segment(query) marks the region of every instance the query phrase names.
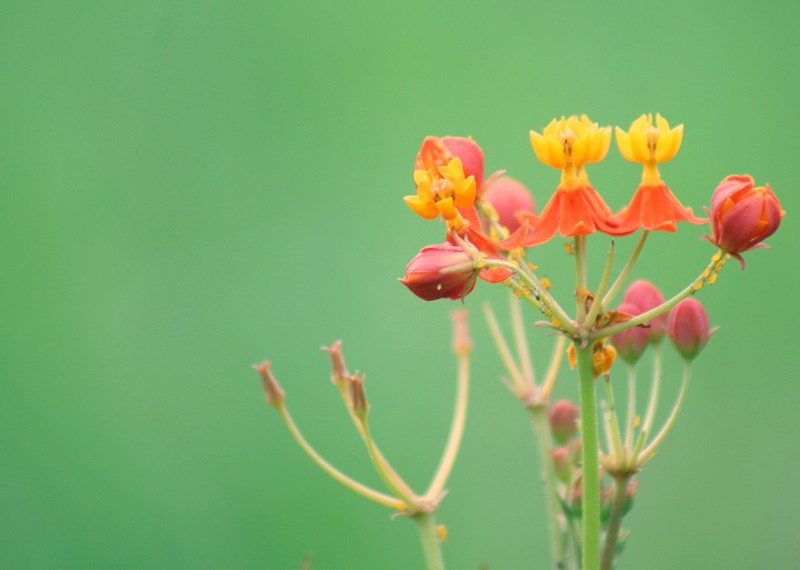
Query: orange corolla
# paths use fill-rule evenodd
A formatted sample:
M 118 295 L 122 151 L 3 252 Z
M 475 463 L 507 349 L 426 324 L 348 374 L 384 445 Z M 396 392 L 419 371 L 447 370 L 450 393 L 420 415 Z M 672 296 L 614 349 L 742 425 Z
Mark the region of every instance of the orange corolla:
M 460 231 L 464 225 L 464 221 L 458 209 L 472 206 L 476 198 L 476 184 L 474 175 L 466 176 L 460 159 L 456 157 L 450 160 L 446 165 L 426 170 L 415 170 L 414 179 L 417 186 L 417 194 L 403 197 L 406 204 L 419 215 L 428 219 L 435 219 L 440 213 L 449 226 Z
M 618 213 L 618 225 L 615 235 L 627 235 L 639 229 L 668 231 L 675 232 L 679 221 L 686 221 L 697 224 L 706 223 L 706 219 L 695 216 L 691 208 L 684 207 L 661 179 L 656 163 L 670 161 L 677 153 L 681 145 L 683 133 L 683 125 L 671 128 L 666 120 L 658 113 L 654 124 L 652 114 L 642 115 L 633 122 L 628 132 L 616 127 L 616 138 L 621 153 L 626 160 L 643 163 L 642 180 L 629 204 Z
M 591 234 L 598 230 L 608 233 L 614 233 L 616 225 L 612 211 L 589 182 L 585 170 L 585 164 L 602 160 L 607 153 L 610 142 L 610 127 L 601 128 L 584 115 L 552 120 L 541 133 L 531 131 L 530 136 L 534 152 L 543 163 L 562 170 L 561 182 L 539 216 L 532 213 L 520 213 L 520 219 L 528 222 L 532 229 L 522 244 L 527 247 L 537 245 L 549 240 L 558 232 L 564 237 Z

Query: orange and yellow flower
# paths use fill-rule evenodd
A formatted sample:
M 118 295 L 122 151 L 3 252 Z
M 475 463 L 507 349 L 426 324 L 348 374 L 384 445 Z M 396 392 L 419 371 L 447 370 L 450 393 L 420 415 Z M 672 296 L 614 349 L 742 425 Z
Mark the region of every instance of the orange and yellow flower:
M 428 219 L 433 219 L 441 215 L 450 227 L 460 232 L 464 225 L 464 220 L 458 209 L 472 206 L 476 198 L 476 185 L 474 176 L 465 176 L 461 160 L 457 157 L 452 159 L 445 165 L 426 170 L 415 170 L 414 175 L 414 180 L 417 186 L 417 194 L 404 197 L 406 204 L 419 215 Z
M 616 225 L 612 211 L 589 182 L 585 169 L 587 163 L 601 161 L 607 153 L 610 143 L 611 127 L 600 127 L 585 115 L 552 120 L 543 130 L 541 134 L 534 131 L 530 132 L 531 145 L 539 160 L 548 165 L 562 170 L 561 182 L 539 216 L 529 213 L 520 214 L 520 218 L 528 222 L 532 229 L 522 245 L 529 246 L 537 245 L 549 240 L 558 232 L 564 237 L 591 234 L 598 230 L 613 234 Z
M 694 216 L 692 209 L 684 207 L 661 179 L 657 163 L 669 161 L 678 153 L 683 137 L 683 124 L 671 128 L 667 121 L 658 113 L 654 124 L 652 114 L 646 114 L 636 119 L 627 132 L 617 127 L 616 132 L 617 143 L 621 153 L 626 160 L 643 163 L 642 180 L 629 204 L 618 213 L 618 227 L 615 235 L 625 235 L 633 232 L 640 228 L 647 230 L 677 231 L 677 222 L 684 221 L 699 224 L 708 220 Z

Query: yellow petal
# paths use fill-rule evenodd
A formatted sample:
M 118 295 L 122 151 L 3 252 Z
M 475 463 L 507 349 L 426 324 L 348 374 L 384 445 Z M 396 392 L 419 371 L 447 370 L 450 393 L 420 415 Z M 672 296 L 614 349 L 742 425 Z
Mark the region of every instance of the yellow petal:
M 530 140 L 534 151 L 538 159 L 545 164 L 549 164 L 549 158 L 547 141 L 544 136 L 532 130 L 530 132 Z
M 422 217 L 428 219 L 433 219 L 438 216 L 439 212 L 432 200 L 424 200 L 417 196 L 405 196 L 404 199 L 405 203 L 416 213 Z
M 631 149 L 634 156 L 634 160 L 638 162 L 645 162 L 651 159 L 647 143 L 647 137 L 644 130 L 635 130 L 632 128 L 629 133 Z
M 585 135 L 575 140 L 572 146 L 571 160 L 573 165 L 578 166 L 585 164 L 591 156 L 592 144 L 592 135 Z
M 661 115 L 657 113 L 656 118 L 656 126 L 662 135 L 667 133 L 670 129 L 669 124 L 666 119 L 664 119 Z
M 566 164 L 566 159 L 561 141 L 559 140 L 548 139 L 547 142 L 548 147 L 549 165 L 556 168 L 563 168 Z
M 611 127 L 605 127 L 599 129 L 593 136 L 592 152 L 589 161 L 592 162 L 597 162 L 602 160 L 606 155 L 609 149 L 611 140 Z
M 637 131 L 644 132 L 648 127 L 652 126 L 652 116 L 648 120 L 648 115 L 643 114 L 632 122 L 629 132 Z
M 619 127 L 616 127 L 615 131 L 617 144 L 621 154 L 627 160 L 636 162 L 636 159 L 632 149 L 629 135 Z
M 435 207 L 442 215 L 445 220 L 451 220 L 459 215 L 454 202 L 452 198 L 447 198 L 436 202 Z
M 470 206 L 475 202 L 476 196 L 476 184 L 474 176 L 471 175 L 465 179 L 456 195 L 456 202 L 459 207 L 465 207 Z
M 654 157 L 657 162 L 665 162 L 671 160 L 677 153 L 681 145 L 683 133 L 683 126 L 682 123 L 664 135 L 660 137 L 656 147 L 655 155 Z

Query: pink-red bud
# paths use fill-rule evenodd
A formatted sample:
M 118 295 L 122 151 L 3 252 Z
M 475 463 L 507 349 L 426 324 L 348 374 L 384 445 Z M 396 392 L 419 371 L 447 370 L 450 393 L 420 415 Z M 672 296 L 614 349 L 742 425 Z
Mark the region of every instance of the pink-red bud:
M 623 298 L 623 303 L 635 306 L 639 309 L 636 314 L 640 314 L 650 310 L 664 303 L 664 297 L 657 287 L 652 283 L 644 279 L 640 279 L 631 284 L 628 288 Z M 666 313 L 658 316 L 649 321 L 649 334 L 650 342 L 655 344 L 660 342 L 666 329 L 667 317 Z
M 642 356 L 649 344 L 651 333 L 651 327 L 637 326 L 612 336 L 610 340 L 620 357 L 630 364 L 635 364 Z M 642 310 L 637 306 L 631 303 L 624 303 L 618 307 L 617 311 L 629 315 L 634 316 L 641 314 Z
M 268 403 L 276 408 L 281 406 L 285 399 L 285 393 L 278 383 L 271 371 L 271 361 L 265 361 L 257 365 L 253 365 L 253 369 L 257 371 L 261 377 L 265 397 Z
M 573 437 L 577 431 L 577 422 L 579 415 L 579 409 L 575 404 L 568 400 L 560 400 L 551 405 L 549 412 L 549 420 L 552 434 L 555 441 L 559 444 L 563 445 Z
M 691 297 L 680 301 L 672 310 L 669 318 L 668 331 L 669 336 L 676 348 L 685 359 L 689 361 L 693 360 L 705 346 L 712 332 L 710 327 L 708 314 L 700 301 Z
M 526 187 L 511 177 L 504 176 L 489 185 L 484 198 L 493 206 L 498 215 L 500 224 L 504 226 L 512 233 L 522 225 L 516 214 L 520 211 L 535 212 L 535 203 L 532 195 Z
M 406 275 L 399 280 L 419 297 L 427 301 L 445 298 L 454 299 L 461 299 L 471 292 L 474 287 L 478 276 L 478 272 L 472 263 L 473 259 L 458 246 L 447 242 L 446 243 L 428 246 L 422 249 L 409 263 L 406 269 Z
M 753 178 L 748 175 L 731 175 L 722 180 L 712 195 L 712 206 L 710 212 L 710 219 L 713 235 L 704 237 L 724 251 L 736 257 L 744 268 L 744 262 L 739 254 L 747 250 L 766 247 L 762 242 L 777 230 L 785 213 L 769 185 L 759 187 L 755 187 Z

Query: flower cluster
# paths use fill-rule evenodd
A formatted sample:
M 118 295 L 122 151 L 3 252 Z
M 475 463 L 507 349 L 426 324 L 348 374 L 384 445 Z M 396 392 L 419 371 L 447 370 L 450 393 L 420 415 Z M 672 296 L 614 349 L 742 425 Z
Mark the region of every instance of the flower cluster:
M 620 153 L 626 160 L 643 164 L 641 180 L 627 205 L 614 212 L 590 182 L 586 166 L 605 159 L 611 143 L 612 127 L 601 127 L 585 115 L 554 119 L 540 132 L 530 131 L 531 144 L 537 158 L 544 164 L 561 170 L 561 179 L 554 192 L 538 214 L 531 194 L 523 184 L 499 171 L 485 179 L 484 152 L 472 138 L 450 136 L 425 138 L 417 155 L 413 179 L 417 189 L 416 194 L 404 197 L 406 204 L 417 214 L 428 219 L 443 218 L 447 228 L 445 241 L 461 248 L 473 262 L 468 271 L 469 260 L 463 256 L 442 254 L 456 249 L 442 245 L 423 248 L 410 264 L 401 282 L 423 299 L 462 298 L 474 288 L 476 276 L 491 282 L 501 281 L 512 275 L 509 270 L 487 268 L 486 259 L 501 259 L 501 253 L 542 244 L 558 234 L 564 237 L 584 236 L 597 232 L 622 237 L 640 230 L 676 232 L 678 221 L 702 225 L 710 220 L 695 216 L 691 208 L 683 206 L 661 177 L 658 165 L 673 159 L 680 149 L 684 132 L 683 124 L 673 127 L 660 115 L 645 114 L 633 121 L 627 131 L 616 126 L 615 137 Z M 768 185 L 757 188 L 749 175 L 726 176 L 713 194 L 710 215 L 711 234 L 703 237 L 744 264 L 740 253 L 766 245 L 762 241 L 776 231 L 784 213 L 777 198 Z

